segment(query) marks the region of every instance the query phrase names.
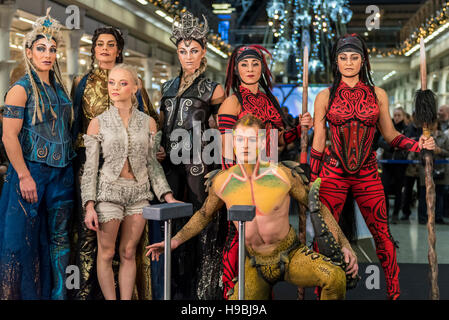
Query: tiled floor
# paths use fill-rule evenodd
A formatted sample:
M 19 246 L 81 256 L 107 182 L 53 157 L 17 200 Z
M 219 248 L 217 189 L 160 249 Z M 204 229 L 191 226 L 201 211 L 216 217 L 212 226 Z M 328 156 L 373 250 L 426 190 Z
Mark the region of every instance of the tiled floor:
M 393 236 L 399 243 L 399 250 L 397 251 L 398 263 L 428 263 L 427 255 L 428 249 L 428 238 L 427 225 L 420 225 L 417 220 L 416 208 L 413 212 L 409 222 L 405 222 L 401 221 L 397 224 L 390 224 L 390 229 Z M 436 238 L 436 248 L 438 263 L 445 264 L 449 264 L 449 225 L 443 225 L 435 224 Z

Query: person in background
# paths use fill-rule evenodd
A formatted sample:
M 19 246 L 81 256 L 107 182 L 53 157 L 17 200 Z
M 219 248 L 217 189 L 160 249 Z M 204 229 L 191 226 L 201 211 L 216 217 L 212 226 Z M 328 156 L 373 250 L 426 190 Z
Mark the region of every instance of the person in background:
M 445 194 L 447 194 L 449 186 L 449 171 L 448 164 L 441 163 L 434 165 L 433 177 L 435 185 L 435 224 L 446 224 L 443 218 L 444 214 L 444 202 Z M 434 152 L 434 160 L 441 160 L 449 158 L 449 137 L 441 131 L 440 123 L 436 122 L 432 128 L 432 135 L 435 139 L 436 145 Z M 425 177 L 424 166 L 419 165 L 419 189 L 418 220 L 419 224 L 426 224 L 428 219 L 427 210 L 426 196 Z M 419 159 L 418 155 L 415 155 L 415 159 Z
M 402 221 L 408 221 L 411 214 L 411 207 L 417 203 L 417 196 L 414 191 L 414 187 L 416 182 L 418 194 L 419 192 L 419 164 L 412 163 L 407 165 L 407 168 L 405 172 L 404 188 L 402 205 L 402 209 L 403 215 L 400 219 Z M 410 123 L 404 132 L 405 136 L 417 142 L 422 133 L 422 129 L 417 127 L 412 116 Z M 411 160 L 415 159 L 415 155 L 413 152 L 409 152 L 407 156 L 407 160 Z
M 437 112 L 438 118 L 438 122 L 440 123 L 440 127 L 443 132 L 449 129 L 449 105 L 441 105 L 438 109 L 438 114 Z
M 397 223 L 399 219 L 399 211 L 401 210 L 402 192 L 407 164 L 393 163 L 382 163 L 382 182 L 385 192 L 387 211 L 388 214 L 389 210 L 389 196 L 393 194 L 395 198 L 394 203 L 394 208 L 391 219 L 392 223 Z M 379 145 L 383 150 L 382 160 L 406 160 L 408 151 L 391 145 L 385 141 L 385 139 L 382 135 L 379 139 Z M 402 107 L 396 107 L 393 112 L 393 122 L 395 130 L 401 134 L 405 134 L 406 127 L 405 120 L 406 113 Z

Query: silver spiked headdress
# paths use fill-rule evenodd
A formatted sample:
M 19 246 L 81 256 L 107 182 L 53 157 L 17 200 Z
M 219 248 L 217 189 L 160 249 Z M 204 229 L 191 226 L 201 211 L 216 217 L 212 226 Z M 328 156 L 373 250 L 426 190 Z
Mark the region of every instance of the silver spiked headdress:
M 179 41 L 184 40 L 187 46 L 189 46 L 191 41 L 195 40 L 205 45 L 207 40 L 207 35 L 209 31 L 208 24 L 206 17 L 203 14 L 204 23 L 202 27 L 197 17 L 196 19 L 191 12 L 188 11 L 181 13 L 180 17 L 177 17 L 174 21 L 172 27 L 172 35 L 169 39 L 176 45 Z

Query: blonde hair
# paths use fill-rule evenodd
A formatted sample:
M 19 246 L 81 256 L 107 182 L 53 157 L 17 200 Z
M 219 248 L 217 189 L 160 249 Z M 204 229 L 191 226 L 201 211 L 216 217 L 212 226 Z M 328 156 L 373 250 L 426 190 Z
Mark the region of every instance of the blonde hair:
M 125 63 L 121 63 L 114 66 L 109 73 L 109 75 L 115 70 L 124 70 L 128 72 L 131 76 L 136 86 L 139 87 L 139 77 L 137 71 L 137 69 L 133 66 Z M 135 108 L 136 107 L 138 106 L 138 102 L 135 93 L 132 97 L 132 104 Z
M 46 91 L 45 86 L 30 58 L 28 58 L 26 49 L 33 50 L 34 42 L 29 48 L 26 43 L 27 39 L 26 37 L 23 46 L 23 55 L 26 73 L 29 77 L 30 83 L 32 87 L 32 91 L 34 96 L 35 108 L 32 120 L 32 124 L 36 124 L 36 116 L 39 121 L 43 120 L 42 116 L 44 111 L 45 104 L 42 96 L 35 80 L 32 74 L 33 70 L 44 90 L 44 92 L 47 97 L 48 101 L 51 101 Z M 69 93 L 64 83 L 61 72 L 59 64 L 57 57 L 51 69 L 54 71 L 55 80 L 62 86 L 63 90 L 69 99 L 70 99 Z M 50 112 L 52 113 L 53 117 L 58 118 L 53 108 L 49 107 Z M 74 112 L 72 107 L 71 115 L 72 123 L 74 118 Z M 36 41 L 40 35 L 37 35 Z
M 110 74 L 115 70 L 124 70 L 130 73 L 131 76 L 137 86 L 139 85 L 139 79 L 137 71 L 135 67 L 128 64 L 122 63 L 115 65 L 111 70 L 109 74 Z

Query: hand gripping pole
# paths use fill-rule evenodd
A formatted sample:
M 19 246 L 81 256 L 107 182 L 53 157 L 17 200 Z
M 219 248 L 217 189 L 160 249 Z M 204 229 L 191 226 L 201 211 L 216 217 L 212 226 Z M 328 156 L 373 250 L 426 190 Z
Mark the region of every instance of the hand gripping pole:
M 239 250 L 238 261 L 239 264 L 238 269 L 238 294 L 239 300 L 244 300 L 245 294 L 245 230 L 245 222 L 254 220 L 255 214 L 255 206 L 237 205 L 233 205 L 228 210 L 228 221 L 238 221 L 239 243 L 238 252 Z
M 177 219 L 193 215 L 193 206 L 189 203 L 164 203 L 145 207 L 143 210 L 143 217 L 148 220 L 164 221 L 165 226 L 164 239 L 165 243 L 164 254 L 164 300 L 171 300 L 171 235 L 172 231 L 171 226 L 172 219 Z

